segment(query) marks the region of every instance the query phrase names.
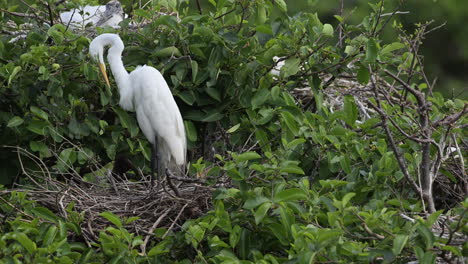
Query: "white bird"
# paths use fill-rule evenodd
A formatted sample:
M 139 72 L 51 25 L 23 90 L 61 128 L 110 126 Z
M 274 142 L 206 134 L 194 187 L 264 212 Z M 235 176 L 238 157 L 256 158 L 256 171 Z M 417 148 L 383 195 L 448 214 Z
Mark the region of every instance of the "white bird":
M 283 58 L 276 56 L 274 56 L 273 59 L 276 65 L 271 69 L 270 73 L 275 76 L 280 76 L 280 73 L 281 69 L 285 64 L 284 56 Z M 281 60 L 281 61 L 278 60 L 282 59 Z
M 124 15 L 122 7 L 119 1 L 114 0 L 109 2 L 104 6 L 89 6 L 89 5 L 61 13 L 60 16 L 63 24 L 68 25 L 74 28 L 81 28 L 85 27 L 89 24 L 96 26 L 103 27 L 105 26 L 118 27 L 118 24 L 124 19 Z
M 165 80 L 160 72 L 154 68 L 146 65 L 137 67 L 136 69 L 129 73 L 125 69 L 121 56 L 124 49 L 124 45 L 120 37 L 115 34 L 102 34 L 95 38 L 90 44 L 89 51 L 92 58 L 98 61 L 100 69 L 108 86 L 110 86 L 105 67 L 103 56 L 105 47 L 109 46 L 107 58 L 113 75 L 120 93 L 120 98 L 119 103 L 122 108 L 130 111 L 135 110 L 139 126 L 148 140 L 152 145 L 151 168 L 151 183 L 153 182 L 154 166 L 155 158 L 157 162 L 158 172 L 158 178 L 164 176 L 167 168 L 179 168 L 182 172 L 185 165 L 186 155 L 186 138 L 183 120 L 178 107 L 170 90 Z

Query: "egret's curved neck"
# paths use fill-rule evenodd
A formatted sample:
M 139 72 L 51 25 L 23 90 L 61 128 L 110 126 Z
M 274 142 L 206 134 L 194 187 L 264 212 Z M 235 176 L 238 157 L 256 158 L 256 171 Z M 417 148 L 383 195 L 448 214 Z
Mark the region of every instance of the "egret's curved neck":
M 111 45 L 111 47 L 109 48 L 107 57 L 111 70 L 120 92 L 122 93 L 122 89 L 123 90 L 129 89 L 129 74 L 126 70 L 123 64 L 122 58 L 121 57 L 123 49 L 123 46 L 117 45 Z

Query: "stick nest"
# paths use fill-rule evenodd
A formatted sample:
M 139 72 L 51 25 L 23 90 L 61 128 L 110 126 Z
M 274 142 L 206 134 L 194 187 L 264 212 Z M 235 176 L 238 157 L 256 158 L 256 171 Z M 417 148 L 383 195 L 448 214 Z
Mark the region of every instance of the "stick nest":
M 29 178 L 31 183 L 27 186 L 19 186 L 14 191 L 26 191 L 31 199 L 62 217 L 72 221 L 76 220 L 77 215 L 81 220 L 80 225 L 84 239 L 89 244 L 97 240 L 99 232 L 112 225 L 106 218 L 100 215 L 103 212 L 111 212 L 120 218 L 128 231 L 139 235 L 147 237 L 146 242 L 156 228 L 167 228 L 166 236 L 170 231 L 179 229 L 184 222 L 188 219 L 199 217 L 211 208 L 211 194 L 215 186 L 209 186 L 201 180 L 170 176 L 164 180 L 159 182 L 152 187 L 148 178 L 138 181 L 129 180 L 125 177 L 116 176 L 109 171 L 106 176 L 97 183 L 86 182 L 77 172 L 59 176 L 65 176 L 65 180 L 52 177 L 50 173 L 40 159 L 24 149 L 16 147 L 20 161 L 26 156 L 35 162 L 42 169 L 36 172 L 23 167 L 23 173 Z M 133 221 L 126 221 L 133 217 L 137 218 Z

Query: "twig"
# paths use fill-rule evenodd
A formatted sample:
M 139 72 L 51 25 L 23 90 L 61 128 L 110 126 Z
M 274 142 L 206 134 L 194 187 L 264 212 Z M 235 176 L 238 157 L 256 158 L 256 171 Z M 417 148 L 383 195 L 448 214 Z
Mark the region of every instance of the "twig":
M 31 14 L 15 12 L 9 11 L 4 9 L 0 9 L 1 12 L 7 13 L 14 16 L 21 17 L 32 18 L 36 18 L 36 16 Z
M 445 126 L 454 124 L 457 121 L 463 116 L 468 113 L 468 103 L 465 103 L 463 110 L 460 111 L 460 112 L 449 115 L 433 123 L 431 127 L 436 128 L 440 126 Z
M 342 48 L 343 38 L 343 26 L 341 22 L 338 27 L 339 31 L 338 43 L 338 47 Z M 343 14 L 344 4 L 344 0 L 341 0 L 340 3 L 340 9 L 339 14 L 342 18 Z
M 172 229 L 174 225 L 177 221 L 186 207 L 187 207 L 189 203 L 186 203 L 179 212 L 178 214 L 166 232 L 162 237 L 163 240 L 169 233 Z
M 145 238 L 144 242 L 140 247 L 143 254 L 146 254 L 146 246 L 148 243 L 150 237 L 153 233 L 156 228 L 159 224 L 168 214 L 171 210 L 170 208 L 167 210 L 160 216 L 158 218 L 147 232 L 148 234 Z
M 416 220 L 402 213 L 399 214 L 399 215 L 406 220 L 411 221 L 409 222 L 415 223 Z
M 49 14 L 50 26 L 52 27 L 54 25 L 53 14 L 49 1 L 46 1 L 46 6 L 48 10 Z
M 371 36 L 375 36 L 376 31 L 380 21 L 381 15 L 383 11 L 384 1 L 380 2 L 380 7 L 378 11 L 377 19 L 374 26 L 372 30 Z
M 241 29 L 244 22 L 245 10 L 246 9 L 242 4 L 242 2 L 239 2 L 242 8 L 242 13 L 240 21 L 238 26 L 237 33 L 239 33 Z
M 220 15 L 214 18 L 216 20 L 221 18 L 233 12 L 237 9 L 237 1 L 235 5 L 235 6 L 232 10 L 228 11 L 227 12 Z
M 30 215 L 23 211 L 15 205 L 11 203 L 7 200 L 0 196 L 0 200 L 2 200 L 2 201 L 10 206 L 23 215 L 28 217 L 32 219 L 34 219 L 34 217 Z

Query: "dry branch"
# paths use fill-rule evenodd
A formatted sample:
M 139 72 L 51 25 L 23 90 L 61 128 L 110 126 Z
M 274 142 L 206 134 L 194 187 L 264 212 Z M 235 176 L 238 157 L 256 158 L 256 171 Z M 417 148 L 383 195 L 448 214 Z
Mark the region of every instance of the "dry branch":
M 21 163 L 25 158 L 35 161 L 40 170 L 35 171 L 22 167 L 23 174 L 31 180 L 32 186 L 23 186 L 17 185 L 15 189 L 4 191 L 3 194 L 15 191 L 26 191 L 30 199 L 51 210 L 61 217 L 68 219 L 70 216 L 68 207 L 73 203 L 74 211 L 83 214 L 85 220 L 80 223 L 84 238 L 89 245 L 96 240 L 99 232 L 104 230 L 110 223 L 99 214 L 106 211 L 113 213 L 123 219 L 131 217 L 138 217 L 137 220 L 125 226 L 126 229 L 139 235 L 146 235 L 145 242 L 142 247 L 146 245 L 156 227 L 167 227 L 168 231 L 182 224 L 185 220 L 196 217 L 208 210 L 211 204 L 211 198 L 212 186 L 205 186 L 198 183 L 182 182 L 177 186 L 178 196 L 164 188 L 167 183 L 163 181 L 151 190 L 149 180 L 135 181 L 130 181 L 124 178 L 117 178 L 111 173 L 107 182 L 98 184 L 85 181 L 76 171 L 62 175 L 66 181 L 56 180 L 47 169 L 44 164 L 37 162 L 39 158 L 21 148 L 16 148 Z

